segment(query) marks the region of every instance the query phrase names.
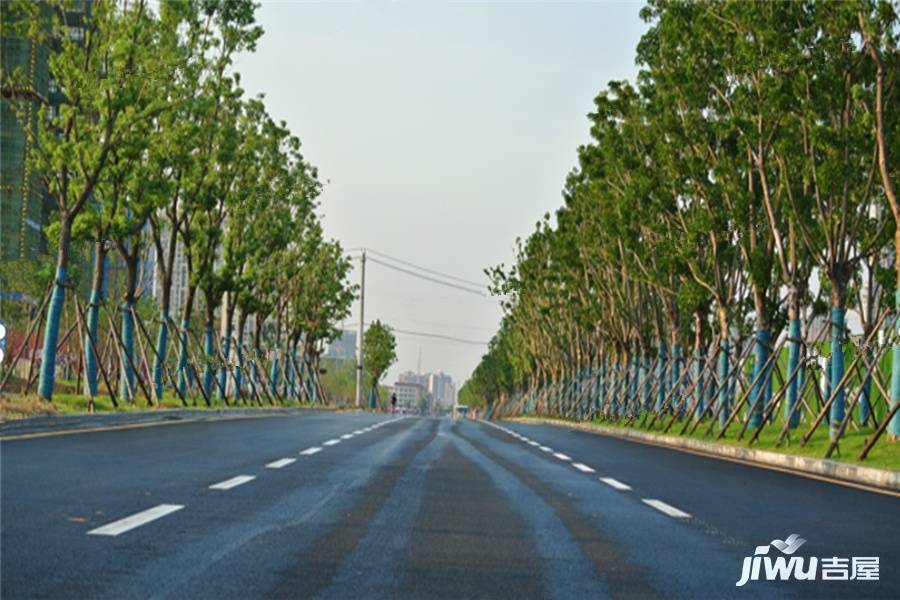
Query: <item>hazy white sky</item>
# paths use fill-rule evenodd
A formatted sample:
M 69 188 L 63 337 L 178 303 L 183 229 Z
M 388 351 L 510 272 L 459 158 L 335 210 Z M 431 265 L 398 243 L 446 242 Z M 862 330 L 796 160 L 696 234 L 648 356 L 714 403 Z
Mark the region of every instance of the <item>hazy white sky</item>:
M 286 121 L 302 141 L 306 158 L 318 168 L 325 184 L 321 210 L 327 234 L 348 249 L 366 247 L 443 272 L 484 283 L 483 268 L 512 260 L 514 238 L 528 235 L 541 215 L 560 206 L 564 177 L 575 163 L 577 146 L 588 140 L 587 114 L 597 93 L 609 80 L 635 77 L 634 48 L 645 28 L 638 15 L 642 3 L 554 3 L 273 2 L 264 0 L 257 16 L 265 31 L 255 54 L 241 57 L 237 66 L 248 94 L 265 93 L 270 114 Z M 496 301 L 445 288 L 369 263 L 367 267 L 366 322 L 378 318 L 399 329 L 435 333 L 484 342 L 489 341 L 502 315 Z M 387 384 L 402 370 L 415 370 L 420 349 L 422 371 L 445 370 L 461 385 L 487 348 L 398 334 L 398 364 L 388 373 Z

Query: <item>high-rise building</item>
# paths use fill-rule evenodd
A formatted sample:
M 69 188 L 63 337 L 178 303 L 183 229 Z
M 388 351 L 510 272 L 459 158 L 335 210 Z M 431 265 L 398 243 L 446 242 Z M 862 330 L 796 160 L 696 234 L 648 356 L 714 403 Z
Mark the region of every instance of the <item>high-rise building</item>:
M 432 395 L 436 403 L 443 407 L 452 407 L 455 402 L 455 389 L 453 385 L 452 378 L 441 371 L 428 374 L 428 390 Z

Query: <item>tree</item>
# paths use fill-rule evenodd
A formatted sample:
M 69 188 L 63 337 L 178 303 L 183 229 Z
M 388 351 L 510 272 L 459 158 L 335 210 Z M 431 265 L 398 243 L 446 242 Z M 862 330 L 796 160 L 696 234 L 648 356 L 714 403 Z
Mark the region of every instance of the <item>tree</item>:
M 365 368 L 371 378 L 372 384 L 370 399 L 370 409 L 375 409 L 378 401 L 378 384 L 391 365 L 397 361 L 396 348 L 396 340 L 390 328 L 378 319 L 369 326 L 364 335 L 363 347 Z
M 65 98 L 58 111 L 52 115 L 46 106 L 41 108 L 36 128 L 31 128 L 30 114 L 20 115 L 32 151 L 30 168 L 34 170 L 56 204 L 57 218 L 52 234 L 57 240 L 55 283 L 47 310 L 39 389 L 40 396 L 48 401 L 52 398 L 55 379 L 56 349 L 68 278 L 70 249 L 75 221 L 93 195 L 113 152 L 125 143 L 137 129 L 165 108 L 165 102 L 155 94 L 155 54 L 148 51 L 148 36 L 154 27 L 146 1 L 122 2 L 111 0 L 92 2 L 90 15 L 84 14 L 83 40 L 70 36 L 65 1 L 54 0 L 48 4 L 49 20 L 44 18 L 41 3 L 19 2 L 17 9 L 28 16 L 28 33 L 32 38 L 50 41 L 54 47 L 49 59 L 49 71 Z M 3 74 L 5 79 L 16 74 Z

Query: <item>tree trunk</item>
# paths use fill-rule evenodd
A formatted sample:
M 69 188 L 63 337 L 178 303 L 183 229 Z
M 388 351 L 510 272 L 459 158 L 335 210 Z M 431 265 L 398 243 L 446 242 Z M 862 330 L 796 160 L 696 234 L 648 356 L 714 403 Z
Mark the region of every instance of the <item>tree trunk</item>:
M 59 245 L 53 291 L 47 309 L 41 364 L 39 390 L 40 398 L 51 402 L 55 383 L 55 371 L 59 328 L 65 300 L 65 288 L 67 284 L 67 268 L 69 257 L 69 248 L 72 222 L 64 213 L 60 217 Z
M 191 383 L 192 375 L 187 367 L 188 355 L 188 332 L 196 289 L 194 285 L 188 285 L 182 309 L 182 317 L 180 337 L 180 348 L 178 362 L 178 384 L 181 397 L 185 397 L 187 393 L 187 388 Z
M 94 398 L 98 392 L 98 369 L 99 357 L 94 351 L 94 347 L 99 345 L 98 335 L 99 327 L 100 305 L 103 299 L 102 295 L 106 261 L 106 252 L 104 242 L 101 240 L 95 243 L 95 260 L 90 299 L 87 316 L 87 331 L 84 342 L 85 370 L 85 382 L 84 393 L 88 395 L 92 407 Z

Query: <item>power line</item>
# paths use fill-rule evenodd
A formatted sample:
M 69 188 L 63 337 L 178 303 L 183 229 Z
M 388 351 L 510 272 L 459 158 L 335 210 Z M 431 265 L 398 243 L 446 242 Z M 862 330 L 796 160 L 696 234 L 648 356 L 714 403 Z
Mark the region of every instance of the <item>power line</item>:
M 475 341 L 446 335 L 427 332 L 422 332 L 399 329 L 389 326 L 392 332 L 407 335 L 422 337 L 441 339 L 461 343 L 482 346 L 487 346 L 490 342 Z M 367 327 L 372 323 L 366 323 Z
M 416 264 L 394 257 L 373 249 L 367 249 L 368 252 L 404 265 L 410 267 L 418 269 L 425 272 L 469 285 L 472 285 L 476 287 L 484 287 L 484 282 L 476 282 L 437 271 L 432 269 L 426 268 Z
M 466 287 L 437 279 L 384 262 L 374 258 L 369 257 L 367 260 L 397 271 L 434 283 L 478 295 L 484 297 L 488 297 L 485 292 Z
M 392 329 L 394 332 L 405 335 L 410 335 L 420 337 L 439 339 L 465 344 L 481 346 L 487 346 L 489 342 L 471 340 L 438 334 L 422 332 L 416 332 L 397 329 Z

